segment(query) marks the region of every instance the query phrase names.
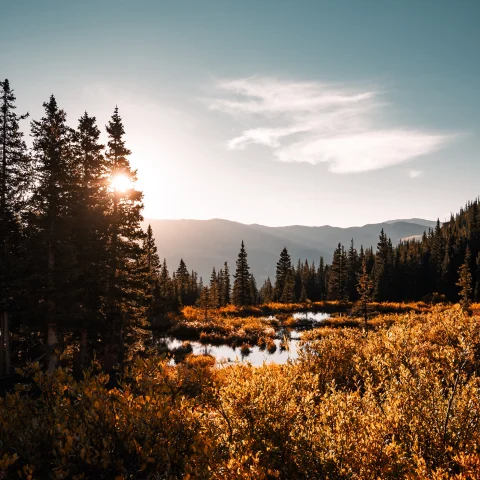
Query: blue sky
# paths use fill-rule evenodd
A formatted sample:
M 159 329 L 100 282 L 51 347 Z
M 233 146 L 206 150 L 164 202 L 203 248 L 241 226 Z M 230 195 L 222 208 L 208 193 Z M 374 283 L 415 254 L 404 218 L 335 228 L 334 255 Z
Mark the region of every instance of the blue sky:
M 0 76 L 9 78 L 17 96 L 20 111 L 29 110 L 33 119 L 42 115 L 41 103 L 54 93 L 73 127 L 85 109 L 104 126 L 117 103 L 124 120 L 133 166 L 138 169 L 139 185 L 145 192 L 145 216 L 151 218 L 219 218 L 270 225 L 300 224 L 350 226 L 397 218 L 418 217 L 443 219 L 479 194 L 480 162 L 480 101 L 479 88 L 480 2 L 475 0 L 435 0 L 239 1 L 206 0 L 178 1 L 109 1 L 88 2 L 41 1 L 4 2 L 0 19 Z

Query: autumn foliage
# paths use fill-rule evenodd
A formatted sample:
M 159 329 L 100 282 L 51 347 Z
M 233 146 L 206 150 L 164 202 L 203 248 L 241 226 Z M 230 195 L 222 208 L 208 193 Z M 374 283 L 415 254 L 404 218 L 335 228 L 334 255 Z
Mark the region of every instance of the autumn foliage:
M 480 479 L 480 317 L 468 317 L 458 308 L 435 308 L 429 313 L 387 314 L 367 335 L 360 329 L 326 327 L 321 335 L 305 335 L 299 360 L 291 363 L 258 367 L 242 364 L 218 368 L 211 357 L 191 356 L 177 366 L 171 366 L 166 359 L 154 357 L 135 360 L 116 385 L 94 365 L 82 381 L 76 381 L 68 371 L 59 369 L 49 376 L 33 364 L 23 371 L 24 381 L 15 392 L 0 400 L 0 470 L 5 478 L 242 479 L 425 479 Z

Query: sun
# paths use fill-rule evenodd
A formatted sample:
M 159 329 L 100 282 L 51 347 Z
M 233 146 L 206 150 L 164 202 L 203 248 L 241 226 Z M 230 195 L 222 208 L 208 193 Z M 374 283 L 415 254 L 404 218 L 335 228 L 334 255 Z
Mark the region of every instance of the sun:
M 127 175 L 123 174 L 117 174 L 112 177 L 111 181 L 111 185 L 113 188 L 115 190 L 123 193 L 132 188 L 132 180 Z

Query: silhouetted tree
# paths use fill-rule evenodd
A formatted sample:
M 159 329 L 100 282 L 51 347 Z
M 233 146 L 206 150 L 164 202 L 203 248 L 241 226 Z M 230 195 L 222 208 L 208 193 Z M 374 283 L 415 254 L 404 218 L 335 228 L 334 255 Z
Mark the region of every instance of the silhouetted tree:
M 20 127 L 20 122 L 29 115 L 16 115 L 16 98 L 7 79 L 0 83 L 0 153 L 1 157 L 0 176 L 0 376 L 9 373 L 11 356 L 10 347 L 10 321 L 9 312 L 13 307 L 15 285 L 20 281 L 20 274 L 18 266 L 19 250 L 21 243 L 21 231 L 20 216 L 24 211 L 26 196 L 31 177 L 30 173 L 31 163 Z M 18 297 L 14 299 L 18 302 Z
M 106 343 L 105 364 L 107 369 L 111 368 L 122 359 L 125 350 L 124 339 L 124 334 L 133 339 L 134 334 L 139 320 L 137 305 L 141 291 L 138 287 L 135 266 L 142 252 L 140 242 L 144 235 L 140 225 L 143 193 L 133 188 L 133 184 L 136 180 L 136 172 L 131 169 L 128 157 L 131 153 L 126 146 L 124 137 L 125 133 L 123 123 L 116 106 L 114 112 L 106 127 L 108 138 L 108 148 L 106 154 L 109 175 L 112 180 L 110 200 L 111 209 L 110 214 L 110 238 L 108 251 L 109 259 L 109 287 L 107 293 L 107 326 L 109 335 Z M 124 179 L 124 183 L 130 182 L 132 187 L 119 188 L 118 179 Z
M 286 278 L 292 268 L 290 256 L 285 246 L 281 253 L 279 261 L 277 262 L 276 271 L 276 278 L 274 292 L 274 297 L 276 301 L 282 302 L 283 295 Z
M 295 272 L 292 266 L 287 274 L 285 278 L 282 295 L 280 301 L 283 303 L 293 303 L 296 301 L 295 292 Z
M 73 145 L 74 131 L 66 125 L 66 113 L 59 108 L 53 94 L 47 103 L 43 104 L 45 112 L 41 120 L 31 122 L 31 129 L 33 140 L 33 151 L 36 169 L 35 188 L 31 201 L 30 232 L 32 240 L 30 253 L 32 254 L 32 285 L 36 285 L 36 296 L 39 305 L 45 305 L 45 318 L 47 326 L 47 348 L 46 363 L 50 372 L 56 367 L 58 359 L 57 351 L 59 329 L 63 330 L 66 326 L 73 292 L 72 284 L 76 274 L 76 252 L 72 251 L 71 235 L 74 220 L 70 214 L 72 196 L 79 179 L 75 164 Z
M 227 305 L 231 302 L 231 286 L 230 271 L 227 262 L 224 263 L 223 274 L 223 278 L 221 294 L 222 300 L 222 305 L 226 306 Z
M 339 243 L 334 252 L 328 282 L 328 299 L 333 300 L 344 301 L 348 299 L 347 284 L 347 256 L 344 247 Z
M 247 259 L 247 252 L 246 252 L 243 240 L 242 239 L 241 247 L 236 264 L 236 272 L 234 276 L 233 297 L 233 303 L 238 306 L 251 305 L 251 300 L 250 291 L 251 293 L 250 278 L 249 267 Z

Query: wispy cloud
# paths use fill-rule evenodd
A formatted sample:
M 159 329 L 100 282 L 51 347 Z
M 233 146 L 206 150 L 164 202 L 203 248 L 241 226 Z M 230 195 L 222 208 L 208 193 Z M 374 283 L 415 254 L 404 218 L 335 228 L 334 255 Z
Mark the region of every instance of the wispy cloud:
M 365 91 L 316 82 L 290 82 L 260 77 L 217 82 L 219 97 L 210 100 L 210 109 L 220 111 L 236 117 L 249 127 L 227 142 L 227 148 L 234 150 L 246 149 L 251 143 L 271 148 L 276 159 L 283 162 L 303 162 L 315 165 L 324 162 L 329 163 L 329 170 L 335 173 L 354 173 L 375 170 L 403 163 L 416 157 L 434 152 L 451 140 L 453 135 L 425 131 L 417 128 L 387 127 L 384 120 L 380 121 L 379 114 L 385 110 L 386 104 L 379 101 L 379 92 L 372 90 Z
M 407 171 L 409 172 L 408 173 L 409 177 L 413 179 L 423 176 L 423 173 L 425 173 L 421 170 L 417 170 L 411 169 Z

